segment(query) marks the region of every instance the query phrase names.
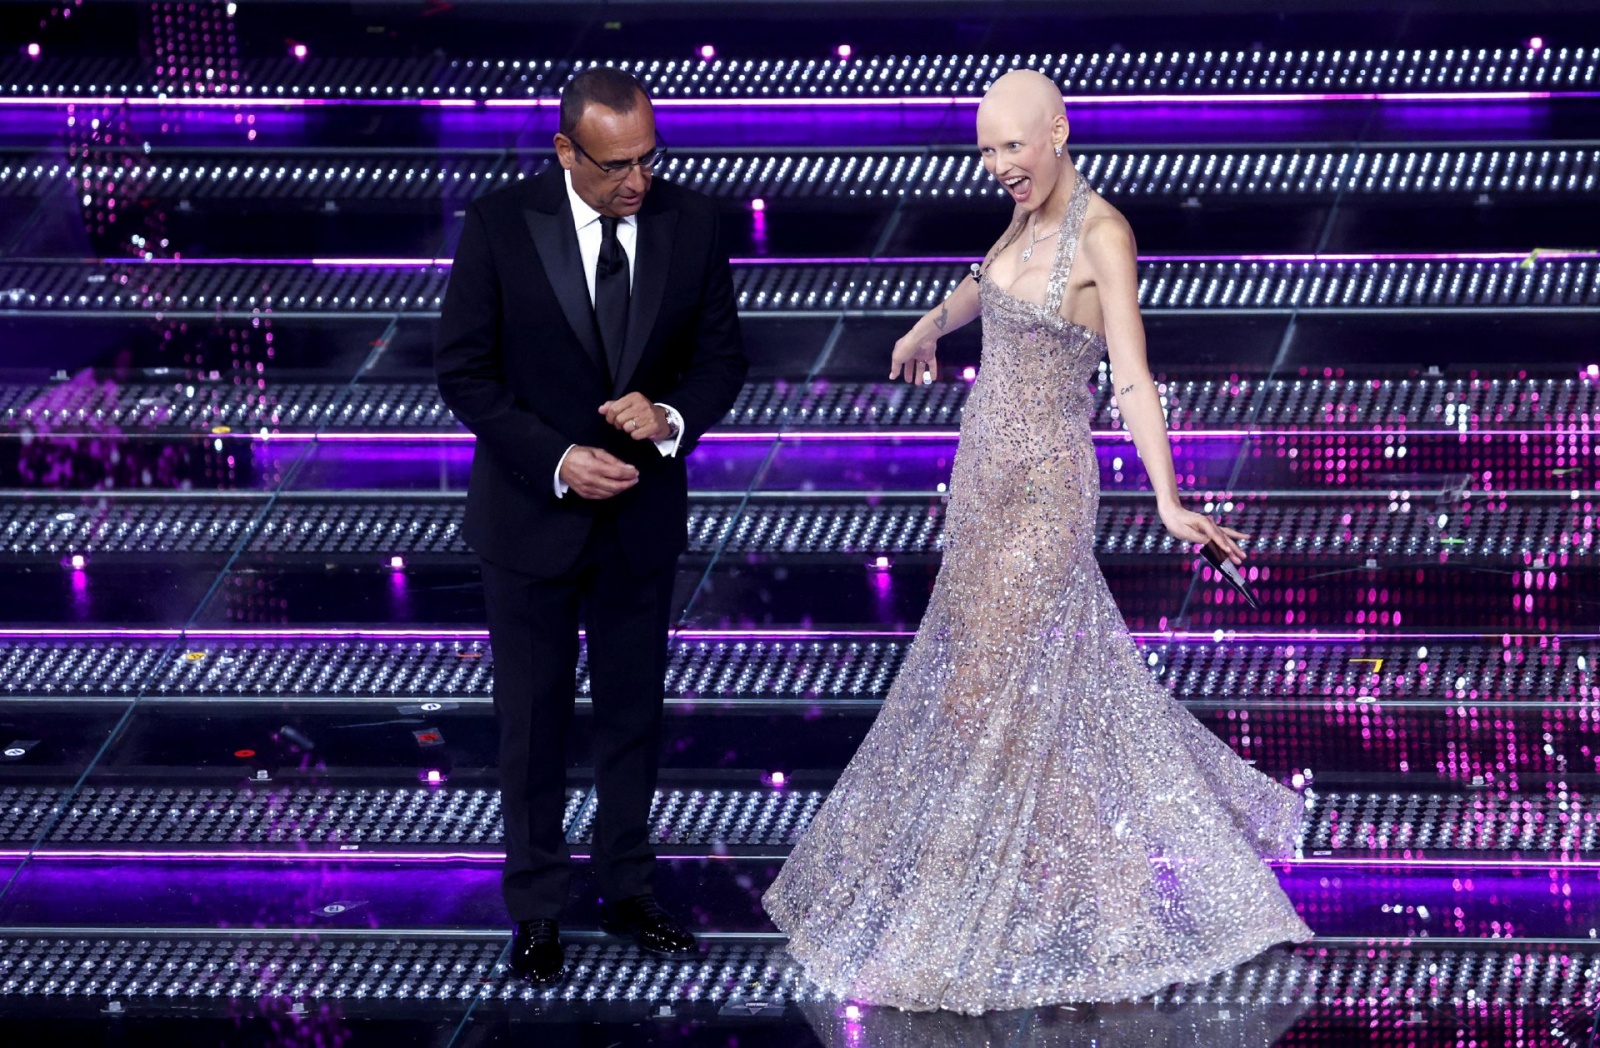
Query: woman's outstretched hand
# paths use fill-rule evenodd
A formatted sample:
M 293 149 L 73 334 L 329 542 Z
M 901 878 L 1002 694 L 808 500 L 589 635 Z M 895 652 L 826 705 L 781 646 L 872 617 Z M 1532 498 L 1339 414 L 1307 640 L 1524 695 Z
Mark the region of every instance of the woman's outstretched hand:
M 936 357 L 937 339 L 924 337 L 914 328 L 895 343 L 891 360 L 890 381 L 903 377 L 907 383 L 931 383 L 938 378 Z
M 1241 564 L 1246 556 L 1234 540 L 1249 538 L 1246 534 L 1219 525 L 1204 514 L 1188 510 L 1180 506 L 1160 509 L 1161 520 L 1170 534 L 1176 538 L 1202 546 L 1214 540 L 1234 564 Z

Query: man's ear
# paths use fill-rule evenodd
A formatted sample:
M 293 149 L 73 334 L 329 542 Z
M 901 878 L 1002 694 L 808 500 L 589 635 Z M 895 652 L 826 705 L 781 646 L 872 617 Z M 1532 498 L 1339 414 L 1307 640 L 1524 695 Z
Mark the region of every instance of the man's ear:
M 553 137 L 553 144 L 556 151 L 558 161 L 563 169 L 571 170 L 575 167 L 576 157 L 571 140 L 559 132 Z

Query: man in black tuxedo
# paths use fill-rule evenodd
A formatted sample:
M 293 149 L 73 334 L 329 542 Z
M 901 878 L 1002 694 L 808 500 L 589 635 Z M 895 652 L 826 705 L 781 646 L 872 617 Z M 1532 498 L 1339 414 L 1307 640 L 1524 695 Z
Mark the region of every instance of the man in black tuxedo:
M 569 861 L 563 830 L 567 736 L 573 712 L 580 614 L 587 630 L 599 806 L 592 851 L 603 901 L 602 927 L 668 957 L 694 954 L 695 938 L 655 903 L 651 890 L 654 862 L 647 822 L 656 782 L 669 616 L 676 562 L 687 543 L 687 488 L 684 457 L 732 405 L 746 373 L 728 259 L 718 246 L 718 218 L 712 202 L 695 192 L 651 178 L 662 152 L 649 99 L 632 76 L 606 67 L 578 73 L 562 94 L 557 166 L 524 183 L 490 193 L 469 206 L 442 312 L 434 360 L 444 401 L 477 438 L 466 509 L 465 537 L 480 556 L 493 654 L 505 844 L 504 897 L 515 924 L 513 968 L 542 985 L 564 979 L 565 963 L 556 920 L 568 893 Z

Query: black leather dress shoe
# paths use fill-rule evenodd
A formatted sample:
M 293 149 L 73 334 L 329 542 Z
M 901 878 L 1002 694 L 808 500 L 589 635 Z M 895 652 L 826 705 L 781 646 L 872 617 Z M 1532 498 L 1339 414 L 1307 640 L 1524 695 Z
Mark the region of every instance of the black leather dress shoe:
M 609 934 L 632 939 L 640 948 L 655 955 L 673 958 L 692 957 L 698 955 L 698 943 L 692 934 L 661 908 L 652 895 L 645 894 L 609 903 L 603 908 L 600 924 L 602 929 Z
M 564 949 L 560 941 L 557 922 L 552 919 L 537 919 L 517 922 L 511 946 L 511 967 L 515 974 L 540 986 L 548 986 L 560 983 L 567 977 Z

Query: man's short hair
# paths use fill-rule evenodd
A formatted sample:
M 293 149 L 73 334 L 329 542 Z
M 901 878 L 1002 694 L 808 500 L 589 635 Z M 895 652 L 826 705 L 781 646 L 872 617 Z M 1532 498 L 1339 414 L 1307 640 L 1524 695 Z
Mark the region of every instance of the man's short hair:
M 646 95 L 642 86 L 631 74 L 611 67 L 596 66 L 585 69 L 571 78 L 564 87 L 561 95 L 559 130 L 564 136 L 572 137 L 583 114 L 590 104 L 596 104 L 621 114 L 631 113 Z

